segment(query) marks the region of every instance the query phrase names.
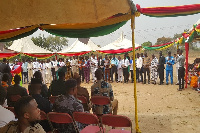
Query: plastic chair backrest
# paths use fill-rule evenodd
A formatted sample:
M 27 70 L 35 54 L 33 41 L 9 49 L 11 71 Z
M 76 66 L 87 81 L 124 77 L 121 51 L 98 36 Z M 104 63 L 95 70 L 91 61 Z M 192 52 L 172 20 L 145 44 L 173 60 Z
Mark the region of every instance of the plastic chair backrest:
M 11 95 L 10 97 L 10 101 L 14 102 L 18 101 L 21 97 L 20 95 Z
M 82 101 L 83 104 L 87 104 L 88 103 L 86 97 L 82 96 L 78 96 L 77 98 L 81 101 Z
M 110 98 L 105 96 L 92 96 L 91 99 L 92 104 L 101 105 L 106 105 L 110 104 Z
M 72 118 L 68 113 L 61 113 L 53 112 L 49 112 L 47 115 L 47 116 L 49 120 L 50 121 L 56 123 L 62 124 L 69 123 L 73 123 L 73 119 Z
M 102 116 L 102 122 L 101 120 L 102 124 L 114 127 L 131 127 L 131 132 L 132 130 L 132 124 L 131 120 L 127 117 L 126 116 L 116 115 L 106 114 Z
M 47 115 L 44 111 L 40 110 L 41 120 L 46 120 L 47 119 Z
M 89 113 L 81 112 L 74 112 L 73 115 L 74 120 L 81 123 L 88 124 L 98 124 L 99 126 L 99 120 L 97 116 L 93 114 Z
M 50 96 L 49 99 L 50 103 L 54 104 L 54 103 L 57 98 L 57 96 Z

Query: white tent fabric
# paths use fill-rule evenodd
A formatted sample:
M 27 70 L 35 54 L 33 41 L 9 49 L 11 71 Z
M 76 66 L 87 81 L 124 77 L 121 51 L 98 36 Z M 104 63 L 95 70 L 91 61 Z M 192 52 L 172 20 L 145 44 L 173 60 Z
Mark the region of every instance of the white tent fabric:
M 60 51 L 59 53 L 65 53 L 76 52 L 74 53 L 79 52 L 84 52 L 91 51 L 91 48 L 85 44 L 81 42 L 77 39 L 73 44 L 66 48 Z
M 124 37 L 123 32 L 120 37 L 118 39 L 111 43 L 101 48 L 100 50 L 112 50 L 125 49 L 133 47 L 132 46 L 132 41 L 129 40 Z M 135 43 L 135 47 L 139 47 L 140 45 Z
M 38 46 L 34 44 L 30 37 L 24 37 L 26 38 L 22 38 L 14 41 L 12 45 L 9 47 L 8 48 L 8 49 L 23 53 L 33 53 L 31 54 L 36 53 L 34 54 L 39 53 L 52 53 L 52 52 Z
M 88 44 L 87 42 L 87 46 L 89 46 L 92 51 L 100 50 L 100 46 L 99 48 L 94 42 L 89 39 Z

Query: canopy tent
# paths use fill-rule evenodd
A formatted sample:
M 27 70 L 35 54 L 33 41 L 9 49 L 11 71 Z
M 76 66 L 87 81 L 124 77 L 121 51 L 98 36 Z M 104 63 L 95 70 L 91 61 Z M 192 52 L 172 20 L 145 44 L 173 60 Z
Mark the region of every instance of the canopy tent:
M 96 51 L 100 49 L 100 47 L 95 44 L 90 38 L 87 44 L 87 46 L 89 46 L 92 51 Z
M 98 52 L 105 53 L 111 53 L 109 54 L 114 53 L 112 54 L 128 52 L 132 51 L 132 41 L 129 40 L 124 37 L 123 32 L 122 32 L 119 38 L 113 42 L 109 44 L 108 44 L 100 49 L 101 50 L 97 50 Z M 135 43 L 135 47 L 138 48 L 140 48 L 140 45 Z
M 23 54 L 30 57 L 34 57 L 40 59 L 44 59 L 52 57 L 54 54 L 50 51 L 40 47 L 34 44 L 30 37 L 24 37 L 26 38 L 22 38 L 14 41 L 12 45 L 9 47 L 7 48 L 14 51 L 19 52 L 17 55 L 19 54 Z M 13 56 L 15 55 L 10 55 Z
M 67 56 L 71 56 L 76 55 L 77 56 L 85 54 L 90 52 L 91 50 L 91 48 L 87 45 L 83 43 L 77 39 L 73 44 L 68 47 L 67 47 L 59 52 L 57 53 L 60 55 Z
M 9 47 L 8 48 L 8 49 L 16 51 L 22 53 L 36 54 L 37 53 L 43 54 L 52 53 L 51 51 L 45 49 L 38 46 L 34 44 L 30 37 L 24 37 L 26 38 L 22 38 L 14 41 L 12 45 Z
M 78 38 L 79 41 L 85 44 L 90 47 L 91 51 L 95 51 L 100 49 L 100 47 L 95 44 L 90 38 Z

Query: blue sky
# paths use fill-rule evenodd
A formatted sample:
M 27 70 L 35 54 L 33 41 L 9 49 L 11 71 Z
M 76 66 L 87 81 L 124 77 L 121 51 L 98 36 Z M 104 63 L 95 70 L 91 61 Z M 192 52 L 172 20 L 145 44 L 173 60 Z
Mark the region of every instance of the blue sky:
M 168 37 L 173 37 L 174 34 L 178 33 L 178 34 L 183 32 L 185 28 L 186 29 L 190 29 L 195 22 L 199 19 L 200 19 L 200 13 L 198 14 L 185 16 L 175 17 L 169 17 L 161 18 L 151 17 L 145 16 L 141 14 L 140 17 L 137 17 L 135 23 L 136 23 L 135 28 L 135 42 L 141 44 L 146 41 L 150 41 L 154 44 L 158 38 L 163 36 Z M 141 8 L 147 7 L 168 6 L 177 6 L 181 5 L 198 4 L 200 3 L 200 0 L 134 0 L 132 1 L 136 4 L 140 4 Z M 91 39 L 94 43 L 98 45 L 103 46 L 112 42 L 118 38 L 120 36 L 121 32 L 124 32 L 126 38 L 130 40 L 131 40 L 131 32 L 130 21 L 128 21 L 125 25 L 116 31 L 108 35 L 97 37 L 92 37 Z M 49 34 L 43 31 L 37 31 L 31 36 L 38 36 L 39 34 L 43 34 L 46 36 L 50 35 Z M 70 45 L 77 39 L 73 38 L 68 38 L 69 42 L 69 46 Z

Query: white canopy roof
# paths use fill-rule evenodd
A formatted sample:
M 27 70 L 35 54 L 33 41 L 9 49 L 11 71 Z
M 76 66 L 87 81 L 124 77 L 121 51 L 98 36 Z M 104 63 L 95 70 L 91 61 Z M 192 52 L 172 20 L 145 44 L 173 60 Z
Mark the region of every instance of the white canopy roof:
M 124 37 L 123 32 L 120 37 L 118 39 L 111 43 L 101 48 L 100 50 L 112 50 L 125 49 L 133 47 L 132 46 L 132 41 L 129 40 Z M 141 46 L 140 45 L 135 43 L 135 47 Z
M 34 44 L 30 37 L 24 37 L 26 38 L 22 38 L 14 41 L 12 45 L 9 47 L 8 48 L 8 49 L 23 53 L 52 53 L 52 52 L 38 46 Z
M 60 53 L 64 53 L 77 52 L 82 52 L 91 51 L 91 48 L 85 44 L 81 42 L 77 39 L 73 44 L 66 48 L 60 51 Z
M 100 50 L 100 46 L 99 48 L 94 42 L 89 39 L 88 43 L 87 44 L 90 48 L 92 51 Z

